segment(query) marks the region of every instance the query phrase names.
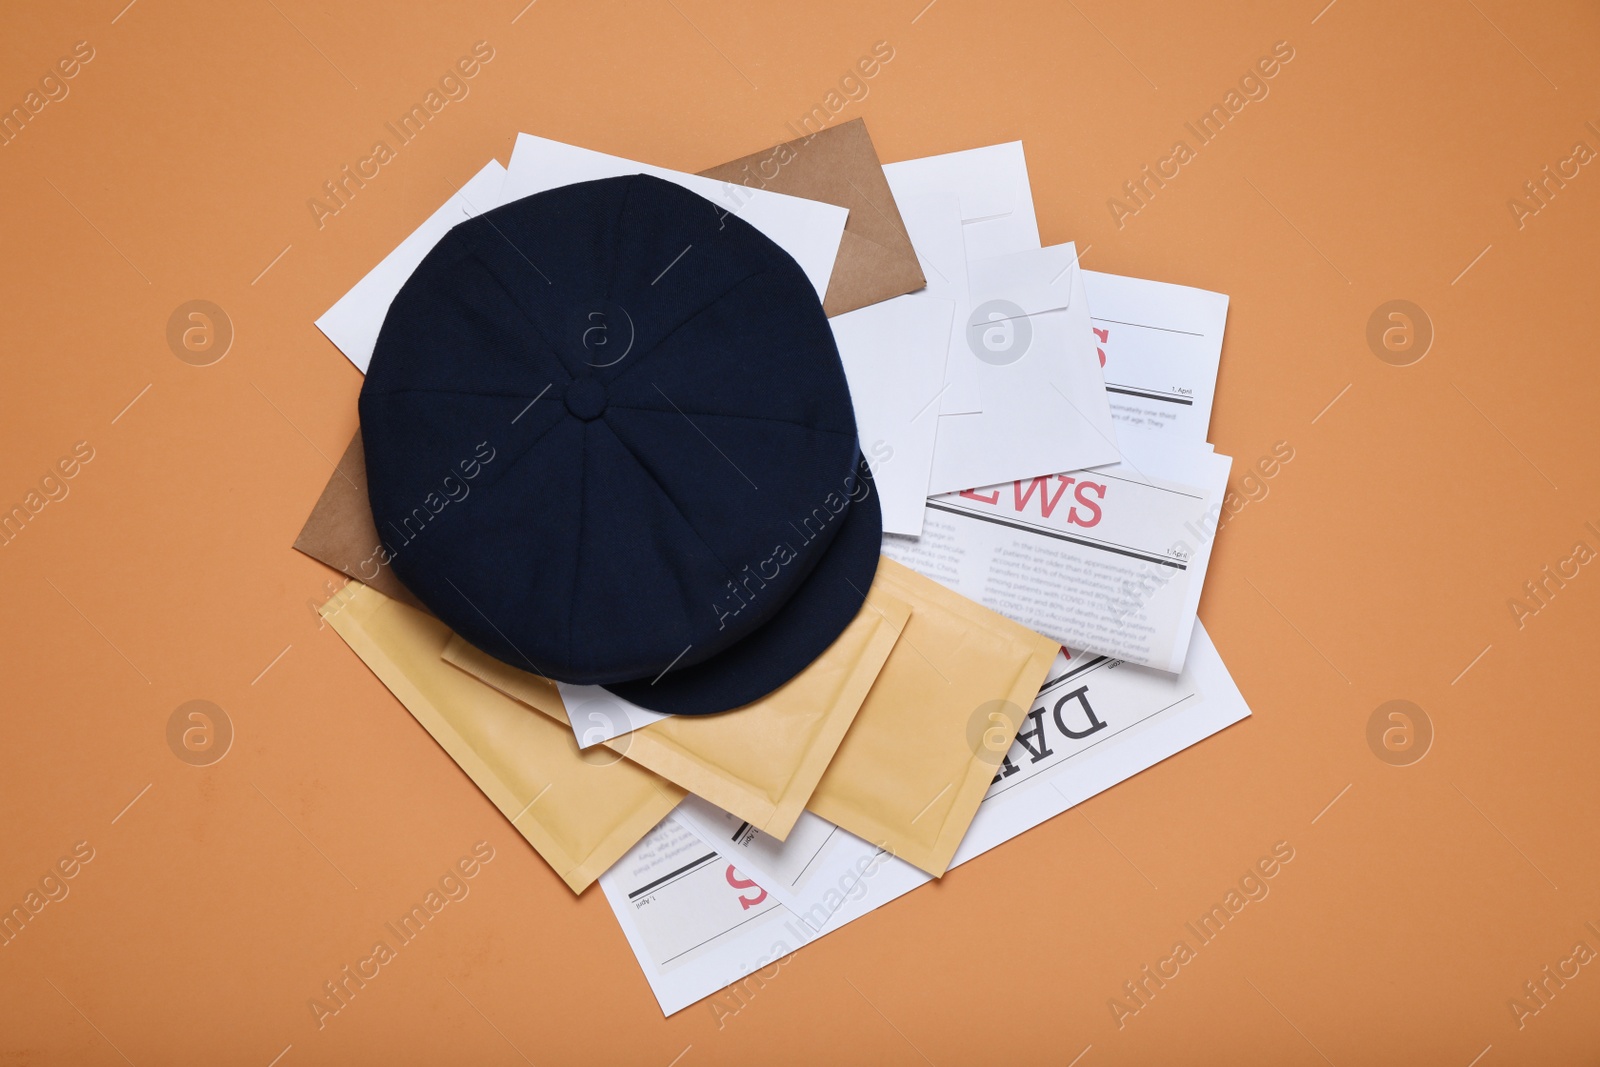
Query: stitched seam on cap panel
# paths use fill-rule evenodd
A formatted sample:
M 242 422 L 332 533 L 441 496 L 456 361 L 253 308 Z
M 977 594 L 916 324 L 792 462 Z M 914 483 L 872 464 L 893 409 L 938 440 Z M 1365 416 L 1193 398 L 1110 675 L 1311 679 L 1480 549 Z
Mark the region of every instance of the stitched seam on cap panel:
M 854 435 L 848 435 L 841 431 L 833 431 L 817 430 L 784 420 L 779 420 L 776 424 L 799 428 L 811 433 L 816 433 L 834 437 L 845 437 L 853 443 L 852 458 L 846 469 L 846 478 L 858 468 L 863 462 L 859 444 Z M 669 500 L 687 524 L 694 530 L 693 524 L 689 520 L 661 483 L 639 458 L 638 454 L 624 441 L 607 419 L 607 428 L 636 462 L 645 470 L 668 497 Z M 674 414 L 653 409 L 637 409 L 622 405 L 615 405 L 626 410 L 638 410 L 656 414 Z M 848 512 L 854 502 L 847 492 L 845 492 L 846 504 L 844 509 L 837 514 L 841 516 Z M 727 570 L 727 564 L 713 551 L 711 555 Z M 868 485 L 873 484 L 870 478 L 867 478 Z M 830 538 L 829 544 L 831 548 L 833 539 Z M 740 416 L 729 416 L 735 418 L 743 418 Z M 702 545 L 706 542 L 701 537 Z M 699 537 L 697 529 L 695 536 Z M 709 552 L 710 545 L 706 545 Z
M 523 450 L 505 467 L 497 480 L 482 487 L 481 491 L 491 491 L 505 480 L 511 473 L 516 464 L 546 436 L 564 421 L 558 419 L 525 446 Z M 428 525 L 427 530 L 434 530 L 447 529 L 452 522 L 460 521 L 457 516 L 464 513 L 464 509 L 450 508 L 435 515 Z M 400 564 L 398 554 L 395 565 L 397 573 L 404 567 L 408 568 L 415 555 L 409 553 L 405 565 Z M 532 666 L 532 662 L 521 650 L 512 646 L 518 655 Z M 474 613 L 478 612 L 477 605 L 468 600 L 469 605 L 473 607 Z M 393 527 L 393 517 L 389 517 L 384 520 Z M 498 630 L 499 623 L 491 619 L 491 625 Z M 430 544 L 439 544 L 436 536 Z M 541 673 L 537 667 L 533 667 L 534 673 Z M 466 595 L 458 587 L 457 594 Z M 482 590 L 473 589 L 482 596 Z M 374 520 L 376 526 L 377 516 L 374 512 Z
M 608 272 L 604 297 L 607 303 L 611 302 L 615 288 L 615 283 L 620 261 L 620 248 L 622 240 L 623 222 L 632 193 L 642 175 L 631 175 L 625 186 L 615 223 L 610 268 Z
M 515 468 L 542 440 L 565 420 L 559 417 L 536 436 L 526 443 L 523 448 L 519 451 L 503 469 L 499 477 L 493 482 L 488 484 L 484 488 L 492 488 L 504 482 L 512 473 Z
M 778 425 L 789 426 L 824 435 L 846 437 L 852 439 L 857 438 L 859 432 L 815 426 L 789 419 L 751 415 L 714 412 L 684 409 L 680 410 L 670 410 L 623 403 L 609 403 L 608 406 L 626 410 L 668 415 L 692 415 L 710 418 L 734 419 Z
M 528 313 L 516 296 L 484 257 L 479 254 L 476 247 L 462 239 L 461 243 L 466 247 L 467 252 L 480 266 L 505 296 L 512 306 L 540 340 L 556 363 L 566 373 L 569 383 L 574 377 L 572 370 L 561 356 L 559 348 L 552 343 L 538 323 Z M 453 230 L 446 237 L 453 236 L 469 224 L 465 223 Z
M 841 633 L 869 597 L 846 576 L 839 576 L 852 590 L 845 596 L 855 602 L 845 614 L 845 620 L 840 629 Z M 639 687 L 640 682 L 631 681 L 620 683 L 608 683 L 606 688 L 617 695 L 636 702 L 641 694 L 629 695 L 633 687 Z M 737 644 L 722 652 L 712 656 L 688 668 L 686 672 L 695 672 L 703 669 L 714 670 L 719 658 L 739 649 Z M 743 638 L 740 642 L 757 640 L 766 628 L 778 625 L 779 616 L 773 616 Z M 871 556 L 873 572 L 863 578 L 863 585 L 870 589 L 881 557 L 875 551 Z M 805 661 L 809 662 L 822 654 L 837 636 L 822 642 L 822 647 L 811 650 Z M 733 706 L 741 706 L 764 696 L 765 692 L 752 692 Z M 805 580 L 810 583 L 815 577 L 815 567 Z M 831 544 L 825 552 L 836 551 L 835 546 Z M 844 515 L 857 505 L 853 502 Z M 823 564 L 819 558 L 815 566 L 819 567 Z
M 495 480 L 495 484 L 504 479 L 522 458 L 561 422 L 560 418 L 529 441 L 516 454 L 510 463 L 503 468 L 504 472 Z M 415 393 L 428 395 L 432 392 L 428 390 L 401 390 L 394 394 L 379 394 L 385 396 Z M 468 394 L 463 395 L 480 396 L 480 394 Z M 499 398 L 494 396 L 480 398 Z
M 614 387 L 623 377 L 646 361 L 648 357 L 661 349 L 676 333 L 708 311 L 712 307 L 748 281 L 768 273 L 764 268 L 739 279 L 722 292 L 709 300 L 657 341 L 651 348 L 640 354 L 635 363 L 625 368 L 610 380 L 608 387 Z
M 616 432 L 604 419 L 595 421 L 602 423 L 613 438 L 635 463 L 638 468 L 655 484 L 674 511 L 711 557 L 723 569 L 725 578 L 732 582 L 733 573 L 729 566 L 706 541 L 667 488 L 631 447 Z
M 582 436 L 581 459 L 579 473 L 578 533 L 576 544 L 577 552 L 567 604 L 574 605 L 578 604 L 578 581 L 583 569 L 585 512 L 586 514 L 588 453 L 587 436 L 591 423 L 584 422 L 579 425 Z M 575 628 L 570 613 L 567 619 L 565 664 L 573 664 L 573 635 Z
M 862 456 L 857 435 L 840 430 L 829 430 L 812 427 L 786 420 L 769 420 L 754 416 L 740 416 L 736 415 L 722 416 L 712 413 L 697 412 L 696 414 L 708 418 L 728 418 L 760 422 L 799 429 L 808 434 L 845 438 L 851 441 L 853 446 L 852 458 L 846 468 L 846 478 L 862 464 Z M 649 408 L 640 408 L 629 405 L 609 405 L 624 410 L 666 415 L 676 415 L 681 413 Z M 846 492 L 848 510 L 849 498 Z M 618 436 L 613 428 L 613 436 Z

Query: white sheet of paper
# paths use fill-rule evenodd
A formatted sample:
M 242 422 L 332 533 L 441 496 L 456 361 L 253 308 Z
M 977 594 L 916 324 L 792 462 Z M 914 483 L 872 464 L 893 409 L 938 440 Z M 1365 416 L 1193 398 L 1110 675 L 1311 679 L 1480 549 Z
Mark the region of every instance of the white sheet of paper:
M 995 256 L 1041 247 L 1023 148 L 1020 141 L 888 164 L 883 170 L 922 265 L 931 291 L 958 304 L 951 356 L 956 353 L 967 316 L 964 265 L 954 262 Z M 952 358 L 947 366 L 946 380 L 950 387 L 940 402 L 941 414 L 969 413 L 984 410 L 976 369 L 968 360 Z M 944 219 L 952 199 L 954 213 L 961 223 L 958 230 L 949 230 Z
M 1103 358 L 1103 373 L 1120 442 L 1130 434 L 1144 436 L 1154 443 L 1200 444 L 1206 440 L 1214 399 L 1228 306 L 1228 296 L 1195 288 L 1085 270 L 1083 274 L 1098 352 Z
M 1114 463 L 1120 455 L 1091 326 L 1089 306 L 1074 245 L 1069 243 L 968 262 L 970 310 L 961 343 L 952 347 L 948 360 L 967 359 L 979 365 L 983 412 L 940 416 L 928 496 L 1055 472 Z
M 879 494 L 885 532 L 915 536 L 921 532 L 939 417 L 937 413 L 954 304 L 918 292 L 901 296 L 833 317 L 830 322 L 848 381 L 862 452 L 870 467 Z
M 585 749 L 665 718 L 667 714 L 654 712 L 627 701 L 598 685 L 573 685 L 557 681 L 558 692 L 567 711 L 569 721 L 580 749 Z
M 883 553 L 891 558 L 1071 648 L 1082 648 L 1174 673 L 1183 668 L 1232 460 L 1207 446 L 1167 447 L 1149 454 L 1132 448 L 1125 463 L 1005 483 L 930 499 L 922 538 L 884 537 Z
M 599 881 L 665 1014 L 669 1015 L 932 880 L 925 873 L 808 814 L 784 843 L 726 826 L 714 808 L 707 814 L 689 800 Z M 1187 668 L 1176 677 L 1099 657 L 1060 658 L 1025 723 L 1022 738 L 1011 747 L 952 862 L 954 868 L 1251 714 L 1202 626 L 1196 626 Z M 686 866 L 699 882 L 675 893 L 665 880 Z M 654 900 L 672 894 L 677 898 L 653 912 Z M 685 932 L 669 944 L 675 923 Z M 749 903 L 729 902 L 734 893 Z
M 954 193 L 960 201 L 967 258 L 985 258 L 1041 246 L 1022 141 L 1016 141 L 887 164 L 883 168 L 896 202 L 924 193 Z
M 825 295 L 849 211 L 845 208 L 666 169 L 523 133 L 517 139 L 505 180 L 505 202 L 577 182 L 644 173 L 679 185 L 709 200 L 717 210 L 737 216 L 771 238 L 795 259 L 816 289 L 819 299 Z
M 393 298 L 426 255 L 453 226 L 501 205 L 507 170 L 495 160 L 487 164 L 316 321 L 316 326 L 365 374 L 380 330 Z

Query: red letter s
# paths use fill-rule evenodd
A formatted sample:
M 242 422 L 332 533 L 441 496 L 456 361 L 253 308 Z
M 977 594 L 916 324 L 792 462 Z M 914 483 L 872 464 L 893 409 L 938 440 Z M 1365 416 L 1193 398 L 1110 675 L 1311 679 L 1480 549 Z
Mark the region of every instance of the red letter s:
M 729 885 L 739 890 L 752 889 L 758 894 L 754 897 L 746 897 L 741 893 L 738 898 L 743 910 L 747 910 L 765 900 L 767 896 L 767 892 L 752 881 L 739 877 L 735 867 L 730 864 L 726 869 L 725 878 Z
M 1074 507 L 1069 510 L 1068 522 L 1087 528 L 1097 525 L 1102 517 L 1102 510 L 1099 504 L 1086 498 L 1085 491 L 1090 489 L 1099 500 L 1103 500 L 1107 488 L 1104 484 L 1082 481 L 1074 488 L 1074 499 L 1093 515 L 1086 521 L 1079 517 L 1078 509 Z

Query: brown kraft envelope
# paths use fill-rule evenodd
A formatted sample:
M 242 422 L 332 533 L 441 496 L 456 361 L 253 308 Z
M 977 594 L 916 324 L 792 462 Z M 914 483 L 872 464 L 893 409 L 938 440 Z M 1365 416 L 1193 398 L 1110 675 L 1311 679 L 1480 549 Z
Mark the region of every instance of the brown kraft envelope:
M 701 716 L 674 716 L 604 742 L 608 747 L 780 840 L 785 840 L 831 760 L 909 619 L 909 605 L 875 585 L 857 616 L 819 658 L 783 686 L 762 699 L 730 712 Z M 568 723 L 556 687 L 545 678 L 507 666 L 456 636 L 444 652 L 444 658 L 484 682 Z
M 400 581 L 389 565 L 389 554 L 377 532 L 368 497 L 362 438 L 359 429 L 345 451 L 294 543 L 294 548 L 392 598 L 422 610 L 426 610 Z
M 704 177 L 846 207 L 849 214 L 823 305 L 830 317 L 925 287 L 926 281 L 863 120 L 859 118 L 826 128 L 809 137 L 787 142 L 700 172 Z
M 910 603 L 910 619 L 806 808 L 938 878 L 944 873 L 1059 650 L 1058 643 L 992 611 L 885 557 L 872 587 Z
M 442 661 L 441 654 L 453 633 L 437 619 L 352 581 L 321 610 L 328 622 L 574 892 L 581 892 L 683 800 L 683 790 L 610 752 L 580 753 L 570 729 Z

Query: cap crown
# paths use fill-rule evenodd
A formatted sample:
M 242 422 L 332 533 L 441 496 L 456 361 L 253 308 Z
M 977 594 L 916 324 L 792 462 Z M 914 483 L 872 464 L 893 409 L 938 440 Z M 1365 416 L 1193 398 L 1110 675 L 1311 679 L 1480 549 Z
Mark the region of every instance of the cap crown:
M 842 524 L 815 520 L 838 498 L 857 458 L 856 428 L 842 365 L 815 290 L 794 260 L 763 234 L 694 193 L 653 177 L 639 175 L 570 185 L 516 201 L 455 227 L 422 262 L 389 308 L 359 400 L 372 509 L 399 578 L 437 615 L 470 642 L 506 662 L 572 683 L 599 684 L 644 678 L 715 656 L 775 616 L 812 570 Z

